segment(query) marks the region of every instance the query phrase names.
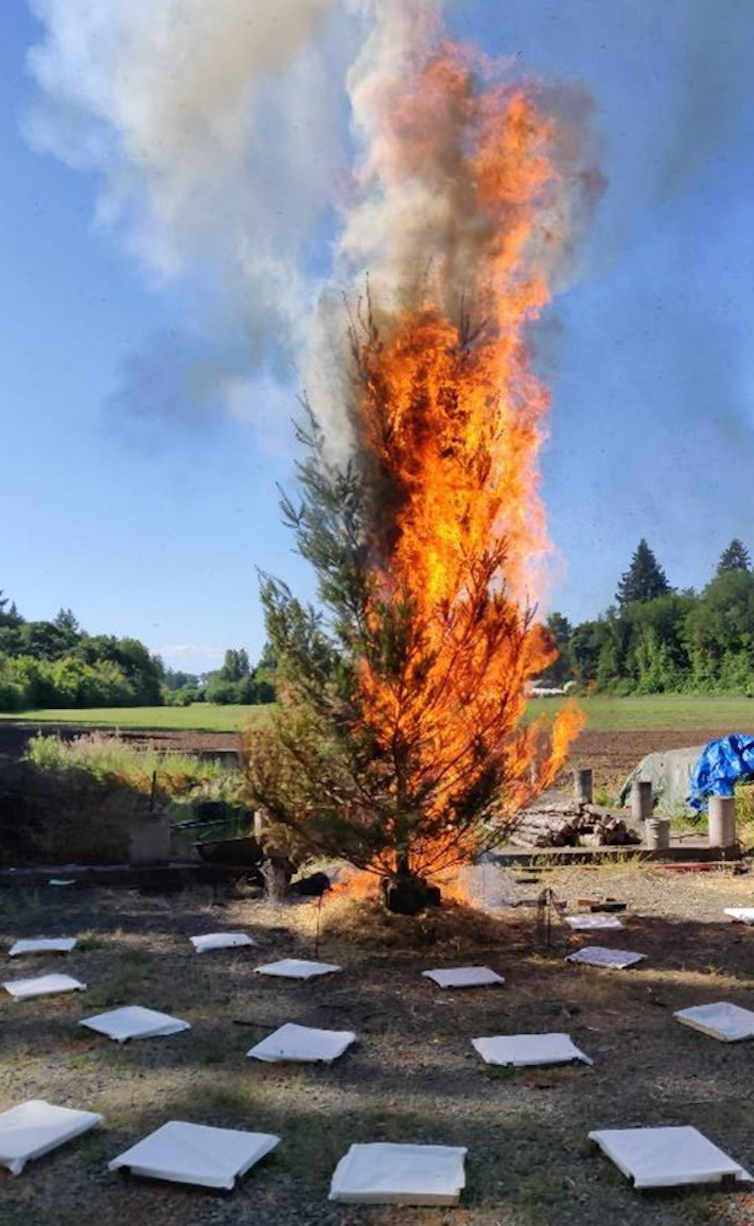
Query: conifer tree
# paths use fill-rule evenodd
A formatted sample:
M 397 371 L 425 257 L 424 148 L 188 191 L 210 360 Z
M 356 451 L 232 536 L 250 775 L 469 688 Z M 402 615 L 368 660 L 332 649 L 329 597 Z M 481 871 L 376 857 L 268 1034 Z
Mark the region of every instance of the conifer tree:
M 387 600 L 377 592 L 370 554 L 370 530 L 385 514 L 374 502 L 374 486 L 353 462 L 339 469 L 328 462 L 323 434 L 313 417 L 297 434 L 307 456 L 299 465 L 300 505 L 283 497 L 284 518 L 295 534 L 298 552 L 313 565 L 318 581 L 319 609 L 300 602 L 283 582 L 263 574 L 260 585 L 269 645 L 277 663 L 276 686 L 280 707 L 271 728 L 248 732 L 245 743 L 250 799 L 271 821 L 274 844 L 328 853 L 393 881 L 421 883 L 452 865 L 465 862 L 505 838 L 507 818 L 553 777 L 563 758 L 568 738 L 554 751 L 541 726 L 518 727 L 525 708 L 524 681 L 555 657 L 530 611 L 520 609 L 501 587 L 490 587 L 505 555 L 505 541 L 495 542 L 486 557 L 470 559 L 462 599 L 437 611 L 443 629 L 439 647 L 406 594 Z M 391 703 L 376 706 L 372 698 L 381 685 Z M 501 661 L 505 661 L 506 683 L 499 682 Z
M 23 620 L 18 612 L 15 601 L 9 602 L 11 598 L 3 596 L 3 589 L 0 589 L 0 626 L 17 627 Z
M 570 649 L 573 627 L 566 617 L 559 612 L 553 611 L 547 618 L 545 624 L 546 634 L 550 636 L 553 648 L 557 653 L 557 657 L 541 675 L 538 680 L 541 685 L 560 687 L 572 677 L 573 665 Z
M 751 559 L 747 549 L 739 538 L 734 538 L 723 552 L 720 558 L 717 569 L 717 575 L 738 571 L 751 571 Z
M 625 608 L 628 604 L 648 602 L 669 593 L 671 589 L 664 571 L 658 562 L 646 540 L 642 538 L 633 556 L 628 571 L 622 575 L 616 594 L 616 599 L 620 607 Z

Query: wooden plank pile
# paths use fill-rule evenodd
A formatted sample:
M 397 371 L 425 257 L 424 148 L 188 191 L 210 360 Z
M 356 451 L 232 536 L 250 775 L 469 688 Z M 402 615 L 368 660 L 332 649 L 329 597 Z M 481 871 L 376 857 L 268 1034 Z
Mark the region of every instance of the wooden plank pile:
M 549 805 L 523 811 L 518 815 L 509 835 L 508 842 L 512 845 L 525 848 L 538 847 L 590 847 L 636 845 L 641 842 L 640 836 L 621 818 L 606 808 L 592 804 L 571 802 L 560 806 Z

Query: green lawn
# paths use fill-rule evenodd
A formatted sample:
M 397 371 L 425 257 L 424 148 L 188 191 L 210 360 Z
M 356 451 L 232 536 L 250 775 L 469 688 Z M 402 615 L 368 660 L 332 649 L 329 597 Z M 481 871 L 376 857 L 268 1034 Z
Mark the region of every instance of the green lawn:
M 690 728 L 726 731 L 754 731 L 754 698 L 665 695 L 626 698 L 594 697 L 577 700 L 586 713 L 588 727 L 605 730 L 667 728 Z M 29 711 L 0 714 L 0 719 L 34 723 L 72 723 L 106 727 L 232 732 L 242 728 L 248 723 L 267 719 L 274 708 L 269 705 L 240 706 L 199 703 L 187 708 L 159 707 Z M 564 702 L 560 699 L 537 699 L 530 704 L 530 715 L 553 714 Z
M 102 727 L 221 732 L 233 732 L 242 728 L 248 723 L 268 719 L 273 708 L 270 704 L 245 706 L 199 703 L 188 707 L 158 707 L 79 709 L 49 709 L 0 714 L 0 719 L 27 723 L 72 723 Z
M 743 697 L 714 697 L 686 695 L 652 695 L 639 697 L 615 698 L 600 696 L 576 700 L 587 716 L 587 727 L 607 730 L 669 728 L 688 728 L 716 730 L 727 732 L 754 730 L 754 700 Z M 557 710 L 564 702 L 560 699 L 537 699 L 530 704 L 530 713 L 539 715 Z

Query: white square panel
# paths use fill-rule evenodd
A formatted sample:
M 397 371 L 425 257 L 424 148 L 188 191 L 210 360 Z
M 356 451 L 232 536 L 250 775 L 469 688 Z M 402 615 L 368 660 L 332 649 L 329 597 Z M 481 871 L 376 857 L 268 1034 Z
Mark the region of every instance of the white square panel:
M 43 1100 L 30 1100 L 0 1114 L 0 1165 L 7 1167 L 15 1175 L 20 1174 L 26 1163 L 43 1155 L 101 1123 L 103 1117 L 95 1113 L 56 1106 Z
M 698 1030 L 705 1034 L 725 1042 L 734 1042 L 754 1037 L 754 1013 L 729 1002 L 718 1002 L 710 1004 L 698 1006 L 675 1012 L 674 1016 L 679 1022 Z
M 624 924 L 615 916 L 607 914 L 595 914 L 593 915 L 580 915 L 566 916 L 565 921 L 574 931 L 611 930 L 620 930 L 624 928 Z
M 198 954 L 217 950 L 256 945 L 255 941 L 244 933 L 236 932 L 222 932 L 191 937 L 190 940 Z
M 331 1063 L 342 1055 L 355 1040 L 356 1036 L 350 1032 L 341 1032 L 305 1027 L 288 1022 L 248 1051 L 247 1056 L 266 1062 L 318 1062 Z
M 9 956 L 13 957 L 26 954 L 51 952 L 58 953 L 64 953 L 71 952 L 77 945 L 77 938 L 66 938 L 50 939 L 40 938 L 38 939 L 25 939 L 17 940 L 9 950 Z
M 376 1143 L 353 1145 L 337 1166 L 332 1179 L 330 1199 L 344 1204 L 432 1206 L 450 1206 L 458 1204 L 465 1181 L 464 1162 L 467 1149 L 427 1145 Z
M 725 908 L 724 913 L 736 921 L 749 925 L 754 925 L 754 908 L 748 907 L 742 908 Z
M 636 952 L 597 946 L 586 946 L 567 956 L 567 961 L 612 969 L 625 969 L 645 959 L 646 955 Z
M 65 974 L 48 974 L 31 978 L 8 981 L 1 985 L 16 999 L 20 1000 L 64 993 L 72 991 L 81 991 L 86 989 L 86 985 Z
M 485 986 L 500 985 L 504 984 L 504 979 L 490 968 L 483 966 L 467 967 L 443 968 L 425 971 L 421 973 L 442 988 L 468 988 Z
M 548 1033 L 485 1037 L 472 1040 L 472 1044 L 487 1064 L 493 1065 L 523 1067 L 569 1063 L 577 1061 L 591 1065 L 593 1061 L 577 1048 L 567 1034 L 559 1033 Z
M 139 1006 L 126 1006 L 79 1021 L 80 1025 L 103 1034 L 121 1044 L 132 1039 L 168 1036 L 191 1029 L 189 1023 L 161 1012 Z
M 108 1170 L 128 1169 L 134 1175 L 213 1188 L 232 1189 L 238 1179 L 279 1144 L 280 1139 L 273 1135 L 218 1128 L 171 1120 L 109 1163 Z
M 752 1182 L 751 1177 L 746 1171 L 693 1127 L 651 1127 L 593 1131 L 588 1135 L 628 1178 L 632 1179 L 636 1188 L 655 1188 L 719 1182 L 727 1176 L 741 1182 Z
M 296 979 L 306 979 L 338 972 L 342 970 L 341 966 L 313 961 L 294 959 L 284 959 L 277 962 L 260 966 L 255 968 L 255 973 L 269 976 Z

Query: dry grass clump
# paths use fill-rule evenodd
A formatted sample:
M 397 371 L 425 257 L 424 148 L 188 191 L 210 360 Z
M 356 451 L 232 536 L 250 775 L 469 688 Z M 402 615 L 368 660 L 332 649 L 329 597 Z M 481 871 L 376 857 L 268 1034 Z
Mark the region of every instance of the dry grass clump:
M 438 907 L 429 908 L 421 915 L 414 917 L 395 915 L 388 912 L 377 897 L 354 896 L 345 891 L 335 893 L 320 905 L 315 902 L 292 909 L 288 917 L 291 927 L 310 940 L 316 935 L 318 924 L 321 937 L 327 940 L 328 946 L 341 940 L 351 946 L 376 952 L 432 948 L 437 952 L 452 956 L 468 951 L 509 945 L 513 934 L 513 921 L 499 919 L 469 906 L 456 902 L 447 902 Z

